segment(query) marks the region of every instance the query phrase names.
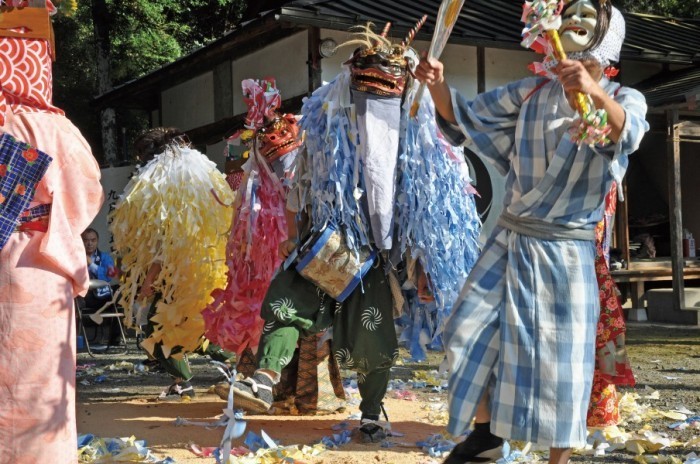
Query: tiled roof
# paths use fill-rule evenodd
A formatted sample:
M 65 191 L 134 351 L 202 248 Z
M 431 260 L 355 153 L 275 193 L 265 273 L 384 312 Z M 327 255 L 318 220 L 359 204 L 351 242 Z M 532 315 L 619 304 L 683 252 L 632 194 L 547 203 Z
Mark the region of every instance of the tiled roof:
M 689 96 L 694 101 L 700 93 L 700 67 L 695 66 L 672 72 L 663 73 L 638 83 L 633 86 L 645 95 L 649 107 L 683 104 L 688 103 Z

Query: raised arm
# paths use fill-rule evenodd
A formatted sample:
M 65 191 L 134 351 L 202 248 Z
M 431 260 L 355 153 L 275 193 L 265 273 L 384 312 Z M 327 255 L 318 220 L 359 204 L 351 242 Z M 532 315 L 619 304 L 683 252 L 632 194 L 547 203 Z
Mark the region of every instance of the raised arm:
M 436 110 L 444 120 L 452 124 L 456 124 L 456 120 L 450 89 L 444 77 L 444 64 L 438 60 L 433 58 L 428 58 L 425 53 L 415 71 L 416 78 L 427 85 L 434 103 Z

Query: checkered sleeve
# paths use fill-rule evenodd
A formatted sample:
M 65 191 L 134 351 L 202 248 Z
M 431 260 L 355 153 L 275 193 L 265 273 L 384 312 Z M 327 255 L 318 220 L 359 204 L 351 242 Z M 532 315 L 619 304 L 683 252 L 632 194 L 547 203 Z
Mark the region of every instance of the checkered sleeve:
M 513 152 L 516 141 L 516 128 L 521 107 L 526 95 L 537 86 L 539 79 L 535 78 L 530 78 L 514 82 L 485 93 L 479 94 L 473 101 L 468 101 L 456 91 L 452 89 L 452 101 L 458 126 L 465 138 L 466 145 L 473 149 L 487 161 L 491 163 L 502 175 L 506 175 L 510 168 L 510 157 Z
M 637 150 L 645 133 L 649 130 L 649 125 L 646 120 L 647 106 L 644 96 L 638 91 L 628 87 L 620 87 L 617 93 L 614 97 L 616 102 L 621 105 L 625 113 L 625 122 L 619 140 L 604 147 L 593 147 L 596 152 L 611 159 L 610 172 L 617 183 L 621 185 L 623 177 L 628 165 L 628 156 Z

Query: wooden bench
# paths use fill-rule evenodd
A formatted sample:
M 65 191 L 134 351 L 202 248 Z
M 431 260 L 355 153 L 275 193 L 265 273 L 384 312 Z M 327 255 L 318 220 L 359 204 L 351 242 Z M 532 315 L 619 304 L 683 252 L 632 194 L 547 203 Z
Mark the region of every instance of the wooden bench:
M 644 307 L 641 303 L 645 292 L 644 283 L 655 281 L 672 281 L 672 272 L 670 259 L 649 259 L 651 260 L 635 261 L 630 262 L 628 269 L 624 269 L 610 272 L 616 283 L 621 284 L 629 284 L 633 309 Z M 700 279 L 700 260 L 696 259 L 686 259 L 684 265 L 683 276 L 685 280 L 696 279 Z

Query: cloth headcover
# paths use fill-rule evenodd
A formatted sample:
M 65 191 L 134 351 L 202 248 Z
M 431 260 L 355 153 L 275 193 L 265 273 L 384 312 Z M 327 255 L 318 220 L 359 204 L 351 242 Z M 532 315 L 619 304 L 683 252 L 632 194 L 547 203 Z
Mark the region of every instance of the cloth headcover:
M 602 67 L 606 67 L 613 62 L 619 62 L 621 48 L 625 37 L 625 21 L 618 8 L 612 7 L 612 11 L 608 29 L 603 39 L 599 45 L 591 49 L 578 52 L 573 52 L 568 54 L 568 59 L 579 60 L 594 58 Z

